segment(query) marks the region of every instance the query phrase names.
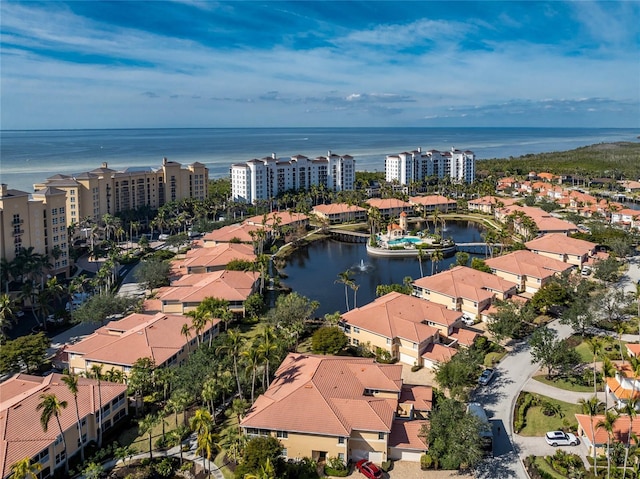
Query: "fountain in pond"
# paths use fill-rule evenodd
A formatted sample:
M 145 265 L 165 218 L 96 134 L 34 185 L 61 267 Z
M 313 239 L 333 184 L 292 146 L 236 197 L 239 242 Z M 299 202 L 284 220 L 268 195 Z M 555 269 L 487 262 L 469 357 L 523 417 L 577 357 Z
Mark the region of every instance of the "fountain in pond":
M 353 270 L 357 272 L 367 272 L 372 270 L 373 269 L 373 265 L 369 263 L 365 263 L 363 259 L 361 259 L 360 263 L 351 268 Z

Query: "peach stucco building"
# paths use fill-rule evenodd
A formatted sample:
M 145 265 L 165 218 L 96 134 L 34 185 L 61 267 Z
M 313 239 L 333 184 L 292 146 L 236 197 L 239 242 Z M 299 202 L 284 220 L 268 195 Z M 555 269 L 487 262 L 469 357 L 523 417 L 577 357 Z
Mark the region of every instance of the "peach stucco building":
M 547 234 L 524 244 L 530 251 L 547 257 L 556 259 L 576 266 L 581 269 L 584 264 L 589 262 L 591 257 L 596 256 L 596 244 L 588 241 L 569 237 L 563 234 L 556 233 L 554 234 Z

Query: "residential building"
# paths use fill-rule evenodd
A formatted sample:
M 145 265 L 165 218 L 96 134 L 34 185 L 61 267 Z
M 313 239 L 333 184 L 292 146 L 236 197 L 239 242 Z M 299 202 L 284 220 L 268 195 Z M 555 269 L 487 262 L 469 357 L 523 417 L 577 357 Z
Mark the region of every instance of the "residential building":
M 274 436 L 282 443 L 284 458 L 309 457 L 316 461 L 323 461 L 332 456 L 347 462 L 365 458 L 380 463 L 390 458 L 400 458 L 417 461 L 428 447 L 418 435 L 432 405 L 432 392 L 429 386 L 410 386 L 402 384 L 402 365 L 381 364 L 372 359 L 349 357 L 325 356 L 290 353 L 277 370 L 274 379 L 264 394 L 259 396 L 239 425 L 246 436 Z
M 593 457 L 594 447 L 598 456 L 606 456 L 607 446 L 610 440 L 608 431 L 603 427 L 596 427 L 599 423 L 605 420 L 605 415 L 590 416 L 585 414 L 575 414 L 578 425 L 577 435 L 586 447 L 587 451 L 587 456 Z M 619 415 L 613 425 L 611 444 L 616 443 L 627 444 L 631 420 L 631 430 L 635 435 L 635 431 L 640 430 L 640 417 L 635 417 L 631 418 L 627 415 Z
M 192 317 L 159 313 L 152 315 L 135 313 L 117 321 L 112 321 L 77 343 L 64 347 L 68 357 L 68 369 L 76 373 L 88 372 L 94 365 L 102 366 L 105 372 L 111 369 L 122 371 L 125 375 L 129 374 L 135 361 L 142 358 L 150 358 L 158 368 L 184 364 L 189 354 L 203 341 L 208 341 L 210 335 L 214 337 L 219 333 L 219 318 L 208 321 L 198 338 L 193 328 Z M 191 328 L 185 337 L 183 329 L 185 324 Z
M 7 184 L 1 184 L 0 189 L 0 256 L 8 261 L 12 261 L 21 248 L 34 247 L 33 252 L 38 254 L 47 255 L 52 266 L 48 271 L 51 276 L 59 275 L 68 276 L 71 264 L 71 259 L 69 255 L 69 239 L 67 235 L 67 209 L 64 191 L 49 186 L 32 193 L 7 188 Z
M 409 203 L 411 204 L 424 215 L 431 213 L 437 210 L 444 213 L 451 211 L 455 211 L 457 207 L 457 202 L 442 195 L 429 195 L 425 196 L 414 196 L 409 198 Z
M 640 211 L 627 208 L 625 208 L 617 211 L 611 212 L 611 224 L 616 224 L 628 228 L 640 229 Z
M 388 353 L 389 357 L 410 366 L 423 365 L 423 355 L 431 343 L 440 343 L 441 336 L 446 337 L 452 333 L 454 327 L 462 325 L 462 313 L 448 309 L 444 306 L 426 300 L 396 292 L 392 292 L 376 299 L 371 303 L 343 314 L 340 323 L 352 345 L 365 347 L 374 352 L 379 349 Z
M 222 270 L 209 273 L 195 274 L 188 274 L 183 276 L 158 292 L 158 297 L 161 302 L 163 313 L 184 314 L 197 308 L 200 303 L 206 298 L 211 297 L 228 301 L 230 311 L 241 315 L 245 315 L 245 302 L 249 296 L 259 289 L 260 272 L 251 271 L 232 271 Z
M 414 209 L 410 203 L 394 198 L 388 198 L 384 199 L 378 198 L 370 198 L 365 202 L 371 207 L 377 208 L 383 218 L 399 217 L 402 212 L 407 213 L 413 213 Z
M 265 231 L 265 240 L 271 238 L 272 232 L 272 228 L 243 223 L 228 225 L 214 230 L 206 234 L 202 237 L 203 245 L 209 247 L 217 245 L 221 243 L 242 243 L 251 244 L 257 241 L 256 233 L 259 231 Z
M 156 209 L 168 202 L 185 198 L 206 199 L 208 192 L 208 169 L 203 164 L 196 162 L 184 167 L 179 163 L 164 158 L 160 167 L 130 167 L 119 170 L 109 168 L 107 163 L 102 163 L 100 168 L 74 175 L 64 175 L 58 174 L 48 178 L 42 183 L 34 185 L 35 190 L 51 186 L 66 193 L 67 225 L 76 224 L 87 217 L 98 221 L 105 213 L 113 214 L 130 209 L 134 209 L 144 206 Z
M 495 209 L 494 215 L 497 221 L 505 223 L 509 220 L 513 220 L 514 229 L 516 233 L 524 237 L 530 237 L 539 234 L 561 233 L 566 235 L 578 232 L 578 228 L 575 224 L 555 217 L 540 208 L 534 207 L 524 207 L 513 204 L 513 205 Z M 535 228 L 531 228 L 528 221 L 523 221 L 524 216 L 530 218 L 535 226 Z
M 469 200 L 467 203 L 467 207 L 469 211 L 475 211 L 487 214 L 494 214 L 494 209 L 511 205 L 517 200 L 511 198 L 492 196 L 485 196 L 480 198 Z
M 74 396 L 62 380 L 62 375 L 54 373 L 44 377 L 19 374 L 0 384 L 0 477 L 5 479 L 11 476 L 11 466 L 21 460 L 28 458 L 34 463 L 41 463 L 42 469 L 37 475 L 39 479 L 46 479 L 54 476 L 54 471 L 63 466 L 65 460 L 79 453 L 80 445 L 97 440 L 99 424 L 99 415 L 103 414 L 102 423 L 103 431 L 107 431 L 128 415 L 127 385 L 102 381 L 98 387 L 98 380 L 79 377 L 77 394 L 82 437 L 78 433 Z M 62 410 L 59 417 L 66 445 L 66 454 L 56 420 L 52 417 L 49 422 L 47 432 L 44 432 L 40 422 L 41 412 L 37 408 L 43 394 L 53 394 L 61 401 L 66 401 L 68 406 Z
M 556 259 L 576 266 L 580 269 L 592 259 L 596 254 L 596 244 L 588 241 L 570 237 L 559 233 L 554 234 L 548 234 L 525 243 L 526 247 L 533 252 L 547 257 Z
M 332 203 L 330 204 L 323 204 L 317 205 L 312 209 L 312 213 L 332 224 L 353 221 L 366 221 L 367 217 L 367 210 L 356 205 L 349 205 L 345 203 Z
M 390 183 L 396 182 L 401 185 L 409 185 L 415 182 L 420 182 L 429 177 L 443 178 L 447 177 L 456 182 L 472 183 L 475 178 L 475 154 L 471 151 L 463 151 L 453 148 L 447 152 L 432 150 L 424 152 L 419 147 L 417 150 L 386 156 L 385 161 L 385 180 Z
M 561 260 L 537 254 L 527 250 L 519 250 L 502 256 L 486 259 L 485 262 L 491 269 L 493 273 L 503 279 L 517 284 L 519 292 L 528 293 L 532 295 L 558 275 L 572 270 L 574 266 Z
M 413 295 L 443 305 L 449 309 L 461 312 L 472 319 L 479 319 L 485 316 L 494 299 L 505 300 L 517 293 L 517 284 L 503 279 L 495 275 L 463 266 L 457 266 L 452 269 L 416 280 L 413 284 Z
M 207 273 L 224 270 L 229 263 L 235 260 L 247 261 L 253 263 L 256 259 L 253 246 L 247 244 L 237 243 L 219 243 L 205 247 L 193 248 L 188 251 L 184 260 L 178 261 L 178 271 L 182 274 L 190 274 Z
M 616 371 L 615 376 L 606 378 L 606 392 L 614 396 L 617 409 L 623 409 L 632 397 L 640 401 L 640 377 L 633 370 L 628 362 L 614 364 Z M 640 410 L 640 404 L 635 408 Z
M 251 160 L 245 163 L 232 164 L 230 171 L 232 187 L 232 200 L 238 202 L 251 203 L 276 197 L 281 193 L 291 190 L 309 190 L 315 187 L 323 187 L 331 191 L 344 191 L 353 189 L 355 178 L 355 159 L 349 155 L 340 156 L 329 151 L 327 156 L 322 156 L 312 159 L 302 155 L 296 155 L 289 158 L 278 158 L 274 152 L 271 157 Z

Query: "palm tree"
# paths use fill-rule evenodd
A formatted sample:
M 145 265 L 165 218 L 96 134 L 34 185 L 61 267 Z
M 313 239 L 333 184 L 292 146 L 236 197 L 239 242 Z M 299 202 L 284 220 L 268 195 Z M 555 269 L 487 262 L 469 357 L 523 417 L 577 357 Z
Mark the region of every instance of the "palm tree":
M 93 364 L 88 372 L 88 377 L 92 378 L 97 380 L 98 396 L 99 409 L 98 418 L 99 419 L 98 424 L 98 447 L 100 448 L 102 445 L 103 419 L 101 388 L 102 371 L 103 365 Z
M 264 361 L 265 367 L 265 390 L 269 387 L 270 381 L 270 362 L 279 348 L 275 340 L 276 338 L 273 330 L 270 326 L 265 326 L 261 335 L 258 336 L 258 344 L 257 348 Z
M 46 433 L 48 429 L 48 425 L 51 417 L 55 417 L 58 427 L 63 446 L 64 456 L 64 462 L 65 472 L 68 476 L 69 471 L 67 457 L 67 447 L 63 429 L 61 425 L 60 416 L 62 412 L 67 406 L 67 401 L 59 401 L 55 394 L 50 394 L 44 393 L 40 395 L 41 402 L 35 407 L 38 411 L 42 410 L 40 421 L 44 432 Z
M 12 328 L 12 321 L 14 317 L 14 302 L 8 294 L 0 294 L 0 341 L 4 339 L 4 330 Z
M 344 284 L 345 293 L 346 309 L 348 311 L 350 310 L 349 306 L 348 295 L 348 288 L 353 282 L 352 277 L 352 273 L 350 270 L 346 270 L 346 271 L 338 273 L 338 279 L 333 282 L 336 283 L 340 283 Z
M 215 406 L 214 402 L 217 396 L 217 381 L 215 377 L 208 377 L 204 382 L 202 387 L 201 396 L 204 403 L 206 404 L 209 411 L 213 418 L 215 424 Z
M 242 351 L 241 354 L 246 363 L 246 370 L 251 376 L 251 404 L 254 404 L 255 385 L 259 361 L 261 357 L 261 355 L 258 348 L 253 345 L 248 348 Z
M 202 455 L 203 461 L 203 471 L 208 472 L 208 477 L 212 476 L 211 475 L 211 467 L 207 468 L 205 464 L 205 459 L 210 463 L 213 451 L 218 449 L 219 447 L 215 440 L 215 436 L 211 430 L 207 430 L 197 433 L 197 443 L 196 454 Z
M 67 387 L 74 397 L 74 401 L 76 414 L 78 435 L 79 439 L 81 455 L 81 462 L 84 462 L 84 443 L 82 431 L 82 427 L 81 420 L 79 412 L 78 395 L 79 390 L 78 385 L 78 375 L 72 372 L 68 372 L 63 375 L 61 379 L 65 383 Z
M 229 409 L 228 410 L 227 415 L 231 416 L 235 416 L 237 422 L 238 430 L 241 434 L 240 423 L 243 417 L 249 406 L 249 405 L 245 400 L 241 399 L 234 399 Z
M 435 274 L 434 273 L 434 268 L 436 273 L 437 271 L 437 266 L 439 262 L 443 259 L 443 255 L 442 250 L 438 248 L 438 249 L 433 250 L 430 256 L 430 258 L 432 262 L 432 268 L 431 275 Z
M 593 360 L 593 370 L 594 390 L 594 394 L 598 393 L 597 392 L 597 373 L 596 364 L 598 356 L 601 351 L 602 347 L 602 341 L 598 337 L 594 336 L 594 337 L 587 339 L 586 343 L 588 344 L 589 350 L 592 354 Z
M 633 435 L 633 421 L 636 417 L 637 413 L 636 409 L 638 402 L 634 394 L 624 406 L 623 411 L 628 416 L 629 420 L 629 426 L 628 430 L 627 443 L 625 449 L 625 455 L 623 471 L 623 479 L 626 477 L 627 461 L 628 463 L 629 452 L 631 445 L 631 440 Z
M 31 463 L 31 459 L 27 457 L 18 461 L 11 466 L 11 474 L 8 479 L 38 479 L 38 472 L 41 472 L 42 466 L 39 462 Z
M 252 474 L 245 474 L 244 479 L 276 479 L 274 467 L 269 457 L 267 457 L 265 464 L 260 466 L 260 470 L 256 473 Z
M 354 299 L 353 301 L 354 309 L 357 308 L 357 292 L 360 286 L 354 281 L 352 281 L 349 285 L 349 287 L 353 290 L 354 294 Z
M 143 419 L 139 421 L 139 434 L 141 435 L 148 434 L 149 444 L 149 459 L 152 460 L 152 445 L 153 429 L 159 422 L 159 416 L 152 414 L 147 414 Z
M 424 277 L 423 268 L 423 267 L 422 263 L 425 258 L 426 260 L 427 255 L 424 251 L 424 248 L 418 246 L 418 253 L 417 257 L 419 262 L 420 272 L 420 278 Z
M 187 345 L 187 351 L 190 356 L 191 351 L 190 350 L 190 342 L 191 344 L 190 338 L 191 332 L 191 328 L 187 323 L 183 323 L 181 330 L 181 333 L 185 338 Z
M 608 438 L 607 441 L 607 479 L 610 479 L 611 467 L 611 457 L 610 450 L 611 442 L 613 438 L 614 427 L 616 422 L 619 417 L 618 414 L 612 411 L 605 411 L 604 418 L 599 421 L 596 425 L 596 429 L 604 429 L 607 433 Z
M 589 399 L 580 399 L 579 403 L 582 409 L 583 414 L 590 416 L 591 436 L 594 440 L 592 446 L 593 450 L 593 454 L 594 472 L 597 477 L 596 449 L 595 444 L 595 438 L 594 417 L 598 415 L 603 405 L 598 399 L 596 395 Z
M 182 389 L 178 389 L 173 393 L 171 398 L 167 402 L 167 408 L 175 414 L 175 427 L 178 428 L 178 415 L 180 412 L 184 412 L 191 402 L 193 397 L 186 391 Z M 183 414 L 183 425 L 186 419 Z
M 216 354 L 226 353 L 233 358 L 234 374 L 235 374 L 238 390 L 238 394 L 241 399 L 243 398 L 242 391 L 238 369 L 238 363 L 237 359 L 243 348 L 244 339 L 238 329 L 227 331 L 227 335 L 225 341 L 216 350 Z
M 606 391 L 607 383 L 607 378 L 615 377 L 615 371 L 616 371 L 615 367 L 611 361 L 607 356 L 604 356 L 602 363 L 603 387 L 603 391 L 605 394 L 605 410 L 608 410 L 608 395 Z
M 200 345 L 202 340 L 201 334 L 204 329 L 206 325 L 207 321 L 206 313 L 200 308 L 197 308 L 188 312 L 184 314 L 191 318 L 192 327 L 196 335 L 197 340 L 197 344 Z

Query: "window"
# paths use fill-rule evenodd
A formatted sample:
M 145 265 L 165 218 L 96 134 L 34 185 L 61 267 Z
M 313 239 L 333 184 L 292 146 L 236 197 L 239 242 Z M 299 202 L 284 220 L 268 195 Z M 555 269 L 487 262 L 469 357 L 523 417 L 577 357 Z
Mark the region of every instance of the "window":
M 379 434 L 378 432 L 378 439 L 380 440 L 384 440 L 385 438 L 385 433 L 380 432 Z
M 353 331 L 353 332 L 357 334 L 358 333 L 360 332 L 360 328 L 354 326 Z
M 339 460 L 341 460 L 344 464 L 345 460 L 345 456 L 344 453 L 338 453 L 338 456 L 337 456 Z
M 288 437 L 288 432 L 286 431 L 277 431 L 276 436 L 278 438 L 287 439 Z
M 359 344 L 359 340 L 355 338 L 352 338 L 352 344 L 356 346 L 360 345 Z
M 386 343 L 387 345 L 391 345 L 391 340 L 390 338 L 386 338 Z
M 58 435 L 55 440 L 54 445 L 58 445 L 58 444 L 62 443 L 62 435 Z
M 56 467 L 58 465 L 65 460 L 66 456 L 66 454 L 64 450 L 55 455 L 55 463 Z
M 339 437 L 338 440 L 338 444 L 344 444 L 345 442 L 345 438 L 343 437 Z
M 287 452 L 288 454 L 287 448 L 282 448 L 281 455 L 281 456 L 286 457 L 287 457 Z

